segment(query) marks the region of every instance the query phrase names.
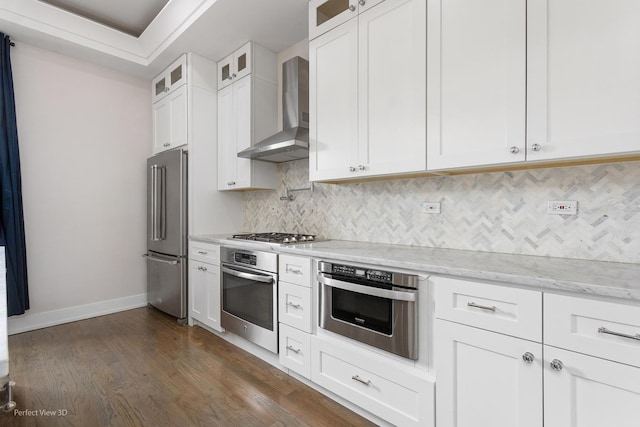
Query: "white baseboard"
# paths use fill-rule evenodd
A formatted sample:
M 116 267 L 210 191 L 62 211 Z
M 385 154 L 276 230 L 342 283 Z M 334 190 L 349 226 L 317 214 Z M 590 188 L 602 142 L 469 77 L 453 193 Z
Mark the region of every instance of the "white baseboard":
M 13 316 L 8 318 L 8 334 L 10 335 L 34 330 L 99 316 L 127 310 L 142 307 L 147 305 L 147 293 L 131 296 L 71 307 L 33 314 L 28 313 L 18 316 Z

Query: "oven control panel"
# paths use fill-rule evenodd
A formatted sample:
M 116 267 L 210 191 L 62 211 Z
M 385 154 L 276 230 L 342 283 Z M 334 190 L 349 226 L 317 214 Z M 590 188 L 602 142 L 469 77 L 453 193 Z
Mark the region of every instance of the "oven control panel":
M 372 281 L 382 283 L 387 283 L 391 284 L 393 280 L 393 273 L 387 271 L 366 269 L 346 265 L 334 264 L 332 266 L 332 273 L 343 276 L 365 279 L 368 281 Z
M 256 260 L 257 258 L 255 255 L 246 253 L 236 252 L 234 254 L 234 262 L 236 263 L 250 265 L 255 266 L 257 262 Z

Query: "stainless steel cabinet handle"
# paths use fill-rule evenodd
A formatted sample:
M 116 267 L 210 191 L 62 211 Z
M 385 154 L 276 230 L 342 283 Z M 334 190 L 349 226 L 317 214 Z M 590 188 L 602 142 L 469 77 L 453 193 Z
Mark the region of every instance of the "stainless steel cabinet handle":
M 609 330 L 604 327 L 599 327 L 598 329 L 598 333 L 600 333 L 617 336 L 619 337 L 631 339 L 640 341 L 640 334 L 631 335 L 629 334 L 617 332 Z
M 321 284 L 335 288 L 346 290 L 366 295 L 377 296 L 379 297 L 402 301 L 416 301 L 417 291 L 401 291 L 384 289 L 367 286 L 338 280 L 327 277 L 320 273 L 317 278 Z
M 362 379 L 357 375 L 353 375 L 355 376 L 352 376 L 352 380 L 358 381 L 359 382 L 367 386 L 369 386 L 371 385 L 371 381 L 369 380 L 366 381 Z
M 469 302 L 468 301 L 467 306 L 480 309 L 486 310 L 494 312 L 496 311 L 496 307 L 494 306 L 486 306 L 477 304 L 474 302 Z
M 563 369 L 563 364 L 560 360 L 556 359 L 554 359 L 550 362 L 550 366 L 553 370 L 560 371 Z
M 541 151 L 541 145 L 536 143 L 531 146 L 532 151 L 539 152 L 537 151 Z
M 151 256 L 147 254 L 143 254 L 142 256 L 148 260 L 161 263 L 172 265 L 174 265 L 178 264 L 178 261 L 172 260 L 173 261 L 165 260 Z
M 354 5 L 350 5 L 349 8 L 349 10 L 353 12 L 354 10 L 355 12 L 356 8 Z
M 520 150 L 519 149 L 517 146 L 514 146 L 510 147 L 510 153 L 513 154 L 518 154 Z
M 198 251 L 199 254 L 203 255 L 207 255 L 209 253 L 205 251 Z
M 359 4 L 362 6 L 364 6 L 366 3 L 366 1 L 364 0 L 359 0 Z
M 231 185 L 230 186 L 237 184 L 236 183 L 235 181 L 229 181 L 228 180 L 227 185 Z
M 363 171 L 367 168 L 363 165 L 359 165 L 358 168 L 359 170 Z
M 290 345 L 289 344 L 286 348 L 289 350 L 290 350 L 296 353 L 296 354 L 300 354 L 301 353 L 301 349 L 297 349 Z
M 236 73 L 233 73 L 232 76 L 234 78 L 237 76 Z
M 356 171 L 356 168 L 352 166 L 350 166 L 349 169 L 349 171 L 354 172 Z
M 164 92 L 169 92 L 170 90 L 169 86 L 168 88 L 167 86 L 164 90 Z
M 528 352 L 527 352 L 523 354 L 522 359 L 527 363 L 532 363 L 534 360 L 534 356 L 532 353 Z
M 296 304 L 291 302 L 287 302 L 287 305 L 298 309 L 302 309 L 302 306 L 300 304 Z
M 288 273 L 299 275 L 303 275 L 303 273 L 302 271 L 298 269 L 295 269 L 288 267 L 286 269 L 287 274 Z
M 246 279 L 266 283 L 272 283 L 274 279 L 270 276 L 257 275 L 236 270 L 224 267 L 221 268 L 223 273 L 227 273 L 233 276 Z

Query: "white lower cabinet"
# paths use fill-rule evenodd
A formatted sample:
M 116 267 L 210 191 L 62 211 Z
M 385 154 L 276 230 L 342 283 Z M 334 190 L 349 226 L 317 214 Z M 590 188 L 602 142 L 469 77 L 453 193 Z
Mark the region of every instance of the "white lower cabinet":
M 419 368 L 402 364 L 392 359 L 333 338 L 315 335 L 311 337 L 311 378 L 313 382 L 385 420 L 397 426 L 411 426 L 434 427 L 433 405 L 435 381 L 425 372 Z
M 544 406 L 544 427 L 602 427 L 606 426 L 625 427 L 637 427 L 640 423 L 640 369 L 635 367 L 545 345 Z
M 503 427 L 542 427 L 542 344 L 444 320 L 437 319 L 436 323 L 435 346 L 435 363 L 438 381 L 436 391 L 436 426 L 441 427 L 473 427 L 480 426 Z
M 306 378 L 311 379 L 311 335 L 280 322 L 279 331 L 279 360 L 282 365 Z
M 219 254 L 219 246 L 203 244 L 195 242 L 191 242 L 190 246 L 189 273 L 189 287 L 188 291 L 189 297 L 189 310 L 190 325 L 195 320 L 217 331 L 224 331 L 220 323 L 221 310 L 220 297 L 220 274 L 219 259 L 213 260 L 212 256 Z M 201 258 L 205 258 L 208 262 L 203 262 Z

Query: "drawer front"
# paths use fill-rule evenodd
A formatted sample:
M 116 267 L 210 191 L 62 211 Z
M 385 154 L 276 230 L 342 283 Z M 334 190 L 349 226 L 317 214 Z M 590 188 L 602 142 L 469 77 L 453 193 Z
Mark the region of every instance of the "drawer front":
M 286 282 L 308 287 L 311 287 L 311 260 L 310 258 L 285 255 L 279 255 L 279 279 Z
M 635 366 L 640 366 L 640 307 L 626 304 L 578 297 L 549 294 L 544 295 L 544 336 L 545 344 L 595 356 Z
M 542 293 L 540 292 L 451 278 L 439 277 L 432 277 L 435 288 L 435 307 L 436 317 L 484 329 L 538 342 L 542 342 Z
M 215 265 L 219 265 L 220 256 L 219 255 L 220 249 L 219 245 L 205 243 L 194 241 L 189 241 L 189 258 L 203 262 Z
M 311 378 L 311 340 L 310 335 L 306 333 L 282 323 L 279 324 L 279 360 L 282 365 L 291 370 L 309 379 Z
M 311 375 L 314 382 L 395 425 L 430 427 L 434 426 L 434 380 L 414 367 L 396 365 L 395 361 L 378 356 L 341 342 L 312 335 L 312 346 Z
M 279 321 L 293 327 L 308 333 L 312 332 L 312 307 L 311 288 L 305 287 L 284 282 L 279 282 L 278 296 L 279 308 Z

